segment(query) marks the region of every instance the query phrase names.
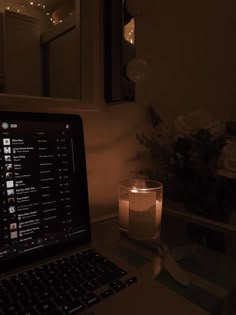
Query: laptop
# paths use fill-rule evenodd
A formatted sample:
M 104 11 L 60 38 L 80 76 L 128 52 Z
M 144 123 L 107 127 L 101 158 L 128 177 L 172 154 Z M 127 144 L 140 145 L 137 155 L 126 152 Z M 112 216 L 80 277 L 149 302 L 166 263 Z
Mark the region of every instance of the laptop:
M 155 313 L 156 307 L 167 314 L 172 312 L 176 296 L 169 307 L 165 302 L 171 298 L 170 291 L 162 287 L 154 279 L 146 281 L 137 270 L 132 268 L 121 259 L 95 249 L 91 238 L 85 152 L 82 120 L 79 115 L 14 112 L 0 112 L 0 179 L 1 183 L 0 204 L 0 314 L 17 314 L 21 315 L 48 314 L 52 315 L 63 314 L 127 314 L 131 313 L 142 314 L 149 306 L 149 314 Z M 157 303 L 158 295 L 162 299 Z

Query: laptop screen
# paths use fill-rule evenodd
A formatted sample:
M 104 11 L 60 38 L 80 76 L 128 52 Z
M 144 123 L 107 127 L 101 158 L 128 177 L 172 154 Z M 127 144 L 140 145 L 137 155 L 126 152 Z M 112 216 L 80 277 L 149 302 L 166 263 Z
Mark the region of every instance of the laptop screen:
M 69 243 L 74 240 L 82 242 L 89 238 L 90 231 L 86 172 L 82 123 L 79 116 L 58 114 L 7 113 L 1 112 L 0 117 L 0 179 L 1 183 L 0 202 L 0 262 L 57 245 Z

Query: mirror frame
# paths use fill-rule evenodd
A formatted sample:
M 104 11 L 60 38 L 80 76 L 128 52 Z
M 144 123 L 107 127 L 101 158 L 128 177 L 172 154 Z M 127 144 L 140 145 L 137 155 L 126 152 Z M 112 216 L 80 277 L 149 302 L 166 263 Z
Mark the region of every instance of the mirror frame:
M 96 113 L 107 108 L 107 104 L 104 99 L 104 16 L 104 8 L 103 4 L 105 0 L 100 0 L 96 1 L 92 0 L 75 0 L 80 2 L 80 6 L 81 46 L 81 65 L 80 69 L 81 73 L 81 92 L 80 99 L 69 99 L 42 97 L 18 95 L 13 95 L 0 93 L 0 106 L 1 110 L 8 110 L 12 111 L 16 110 L 29 111 L 54 112 L 60 112 L 81 113 L 86 112 Z M 126 100 L 119 103 L 127 104 Z
M 135 46 L 126 41 L 124 37 L 124 27 L 128 21 L 132 18 L 128 13 L 126 7 L 126 0 L 104 0 L 104 94 L 106 102 L 128 101 L 133 102 L 135 101 L 135 83 L 128 79 L 126 75 L 126 68 L 129 61 L 135 58 L 136 54 Z

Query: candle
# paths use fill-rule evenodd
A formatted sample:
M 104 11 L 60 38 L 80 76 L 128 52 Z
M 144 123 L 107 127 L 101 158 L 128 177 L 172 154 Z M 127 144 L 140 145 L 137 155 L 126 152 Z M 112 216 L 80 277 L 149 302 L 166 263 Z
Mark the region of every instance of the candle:
M 149 239 L 153 238 L 157 236 L 157 230 L 158 226 L 157 223 L 160 222 L 160 204 L 156 199 L 156 191 L 150 191 L 147 189 L 143 189 L 138 192 L 131 191 L 129 195 L 129 214 L 128 231 L 129 237 L 136 239 Z M 157 209 L 158 210 L 158 216 L 157 213 Z
M 120 185 L 119 204 L 119 222 L 121 230 L 128 232 L 129 237 L 139 239 L 146 239 L 155 237 L 159 237 L 160 233 L 160 229 L 162 213 L 162 193 L 163 187 L 161 183 L 148 180 L 130 180 L 122 182 Z M 132 182 L 134 186 L 130 186 Z
M 129 222 L 129 201 L 127 200 L 119 200 L 119 224 L 121 228 L 122 229 L 127 231 L 128 230 Z M 160 233 L 160 229 L 162 214 L 162 201 L 156 201 L 156 208 L 155 219 L 158 236 Z

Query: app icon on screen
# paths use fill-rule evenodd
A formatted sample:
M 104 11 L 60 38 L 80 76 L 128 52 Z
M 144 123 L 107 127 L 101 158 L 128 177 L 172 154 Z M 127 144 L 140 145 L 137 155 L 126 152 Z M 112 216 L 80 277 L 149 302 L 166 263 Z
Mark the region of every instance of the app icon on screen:
M 10 145 L 11 142 L 9 138 L 4 138 L 3 141 L 3 145 Z

